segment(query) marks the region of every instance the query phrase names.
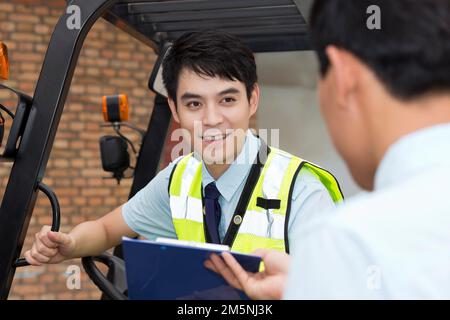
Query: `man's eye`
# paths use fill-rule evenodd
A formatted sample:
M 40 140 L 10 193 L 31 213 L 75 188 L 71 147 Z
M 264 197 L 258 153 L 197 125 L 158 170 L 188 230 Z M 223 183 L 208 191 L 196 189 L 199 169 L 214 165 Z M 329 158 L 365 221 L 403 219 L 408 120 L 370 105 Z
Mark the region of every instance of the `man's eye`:
M 188 102 L 187 105 L 188 107 L 193 108 L 198 108 L 200 106 L 200 102 L 196 101 L 190 101 L 192 102 Z
M 237 100 L 231 97 L 225 97 L 222 101 L 225 103 L 231 103 L 236 101 Z

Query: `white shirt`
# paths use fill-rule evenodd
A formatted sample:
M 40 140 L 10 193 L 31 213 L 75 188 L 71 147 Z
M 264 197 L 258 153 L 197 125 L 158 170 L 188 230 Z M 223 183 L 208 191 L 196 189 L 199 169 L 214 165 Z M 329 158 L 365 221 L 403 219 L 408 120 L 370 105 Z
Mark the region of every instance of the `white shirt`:
M 374 192 L 361 194 L 349 200 L 334 210 L 327 217 L 316 220 L 303 229 L 297 250 L 293 254 L 293 259 L 285 291 L 285 299 L 450 299 L 450 124 L 444 124 L 417 131 L 402 138 L 389 148 L 376 172 Z

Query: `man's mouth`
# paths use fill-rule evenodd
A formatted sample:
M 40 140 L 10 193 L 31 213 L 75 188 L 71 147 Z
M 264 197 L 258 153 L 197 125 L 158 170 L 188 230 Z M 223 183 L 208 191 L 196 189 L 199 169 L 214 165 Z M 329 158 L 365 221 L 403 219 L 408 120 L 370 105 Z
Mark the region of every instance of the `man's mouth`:
M 231 134 L 231 132 L 226 134 L 209 135 L 205 135 L 201 137 L 203 141 L 208 142 L 224 140 Z

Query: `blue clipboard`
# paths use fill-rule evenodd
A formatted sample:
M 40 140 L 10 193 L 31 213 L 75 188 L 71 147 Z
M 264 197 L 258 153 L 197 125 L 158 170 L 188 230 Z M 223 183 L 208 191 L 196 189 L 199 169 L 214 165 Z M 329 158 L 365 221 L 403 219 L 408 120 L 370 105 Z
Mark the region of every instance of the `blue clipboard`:
M 156 299 L 173 300 L 177 299 L 188 300 L 220 300 L 225 299 L 230 300 L 249 299 L 243 292 L 229 286 L 223 278 L 217 274 L 204 267 L 204 263 L 212 253 L 220 254 L 223 250 L 201 248 L 175 244 L 171 244 L 152 241 L 123 238 L 123 246 L 129 298 L 141 300 Z M 230 252 L 237 260 L 245 270 L 252 272 L 258 272 L 261 260 L 258 256 Z

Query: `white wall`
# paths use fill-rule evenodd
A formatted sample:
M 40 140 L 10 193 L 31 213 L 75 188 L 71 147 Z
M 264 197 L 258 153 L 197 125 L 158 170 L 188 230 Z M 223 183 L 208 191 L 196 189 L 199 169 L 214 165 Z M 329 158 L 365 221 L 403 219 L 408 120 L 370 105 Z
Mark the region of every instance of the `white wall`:
M 316 163 L 331 171 L 338 179 L 345 196 L 347 197 L 360 191 L 351 177 L 345 164 L 336 152 L 331 142 L 324 123 L 321 118 L 318 104 L 316 82 L 318 78 L 318 67 L 316 59 L 312 52 L 287 52 L 285 53 L 262 53 L 256 55 L 259 81 L 261 88 L 261 100 L 258 115 L 258 128 L 263 129 L 280 128 L 280 148 L 301 157 Z

